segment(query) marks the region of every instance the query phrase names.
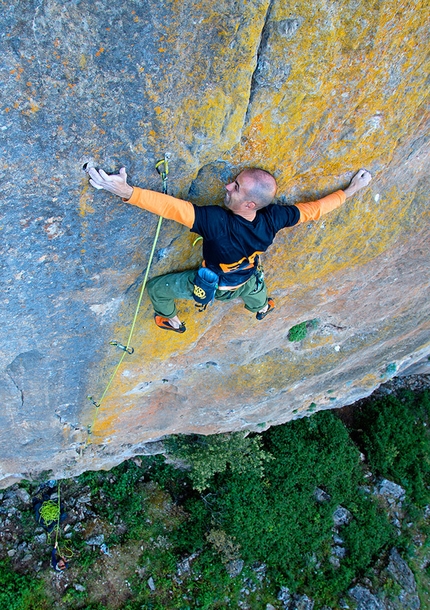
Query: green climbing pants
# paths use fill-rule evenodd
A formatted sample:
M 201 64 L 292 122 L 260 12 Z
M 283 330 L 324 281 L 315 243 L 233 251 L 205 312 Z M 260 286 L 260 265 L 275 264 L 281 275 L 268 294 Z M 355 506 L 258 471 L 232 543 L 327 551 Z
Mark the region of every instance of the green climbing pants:
M 188 271 L 172 273 L 156 277 L 150 280 L 146 286 L 156 314 L 168 318 L 172 318 L 177 315 L 177 309 L 175 303 L 175 299 L 182 299 L 193 300 L 194 280 L 197 270 L 193 269 Z M 246 283 L 233 291 L 227 290 L 216 290 L 215 299 L 221 301 L 229 301 L 239 297 L 244 301 L 246 309 L 255 313 L 264 308 L 267 304 L 268 300 L 266 287 L 263 279 L 259 279 L 257 284 L 257 279 L 254 274 Z

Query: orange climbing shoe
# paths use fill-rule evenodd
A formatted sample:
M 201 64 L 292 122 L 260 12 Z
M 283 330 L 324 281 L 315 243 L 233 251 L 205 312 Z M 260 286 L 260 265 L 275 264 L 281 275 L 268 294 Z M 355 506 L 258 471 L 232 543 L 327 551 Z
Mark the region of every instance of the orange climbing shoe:
M 256 314 L 256 318 L 257 320 L 261 320 L 270 312 L 275 308 L 275 304 L 273 299 L 269 297 L 268 300 L 268 307 L 266 311 L 264 312 L 259 312 Z
M 171 331 L 182 334 L 186 331 L 186 328 L 184 323 L 181 324 L 179 328 L 177 328 L 173 327 L 169 321 L 169 319 L 155 314 L 154 319 L 155 323 L 158 327 L 162 329 Z

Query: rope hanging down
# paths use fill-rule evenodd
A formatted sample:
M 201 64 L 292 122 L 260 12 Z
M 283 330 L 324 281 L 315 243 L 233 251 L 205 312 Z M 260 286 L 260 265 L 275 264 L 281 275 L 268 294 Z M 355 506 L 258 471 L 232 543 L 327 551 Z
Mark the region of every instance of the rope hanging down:
M 161 227 L 162 219 L 160 215 L 158 222 L 154 239 L 147 266 L 140 292 L 135 312 L 127 341 L 125 345 L 115 341 L 111 341 L 110 344 L 119 347 L 123 352 L 119 361 L 113 372 L 99 401 L 95 401 L 92 396 L 86 396 L 95 407 L 92 423 L 88 424 L 86 446 L 91 443 L 90 438 L 97 418 L 98 412 L 121 365 L 126 355 L 134 353 L 134 349 L 130 345 L 134 331 L 138 314 L 146 285 Z M 169 170 L 168 163 L 169 155 L 166 153 L 163 158 L 156 163 L 155 167 L 162 179 L 162 190 L 163 194 L 167 194 L 167 185 Z

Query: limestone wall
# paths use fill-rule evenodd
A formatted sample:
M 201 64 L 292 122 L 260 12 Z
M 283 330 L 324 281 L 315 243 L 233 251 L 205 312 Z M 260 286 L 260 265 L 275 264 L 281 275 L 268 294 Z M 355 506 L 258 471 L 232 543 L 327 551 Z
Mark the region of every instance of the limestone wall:
M 1 2 L 0 102 L 2 295 L 0 448 L 2 484 L 47 470 L 61 476 L 109 466 L 133 454 L 152 450 L 148 443 L 171 433 L 259 430 L 317 410 L 350 404 L 429 352 L 428 121 L 427 7 L 425 1 L 323 1 L 237 0 L 164 2 L 19 0 L 13 3 Z M 99 400 L 121 353 L 108 344 L 112 338 L 125 343 L 158 219 L 89 186 L 82 165 L 88 162 L 114 172 L 125 164 L 132 183 L 161 189 L 153 163 L 166 152 L 171 153 L 170 193 L 204 204 L 222 200 L 223 185 L 245 166 L 258 165 L 275 173 L 282 203 L 306 201 L 347 185 L 355 170 L 365 166 L 375 176 L 370 188 L 321 221 L 282 232 L 264 259 L 267 281 L 278 308 L 262 323 L 243 310 L 241 302 L 214 306 L 205 314 L 195 314 L 191 303 L 180 308 L 189 330 L 181 337 L 155 328 L 148 299 L 144 297 L 133 341 L 135 355 L 126 357 L 97 414 L 87 395 Z M 201 245 L 192 246 L 195 236 L 174 222 L 164 221 L 151 275 L 195 266 L 200 260 Z M 288 341 L 288 329 L 304 320 L 318 320 L 318 324 L 300 344 Z M 93 433 L 88 444 L 87 426 L 93 424 Z

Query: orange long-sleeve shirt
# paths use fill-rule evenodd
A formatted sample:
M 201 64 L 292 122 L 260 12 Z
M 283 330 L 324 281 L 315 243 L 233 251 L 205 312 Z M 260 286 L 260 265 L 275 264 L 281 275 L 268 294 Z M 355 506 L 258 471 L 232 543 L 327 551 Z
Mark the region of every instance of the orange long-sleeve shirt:
M 145 189 L 134 187 L 132 195 L 127 202 L 131 204 L 151 212 L 168 219 L 176 221 L 186 226 L 191 229 L 194 225 L 195 217 L 194 207 L 192 203 L 168 195 Z M 321 216 L 339 207 L 345 202 L 346 198 L 345 194 L 341 189 L 321 199 L 312 202 L 295 204 L 301 214 L 297 224 L 312 220 L 319 220 Z

